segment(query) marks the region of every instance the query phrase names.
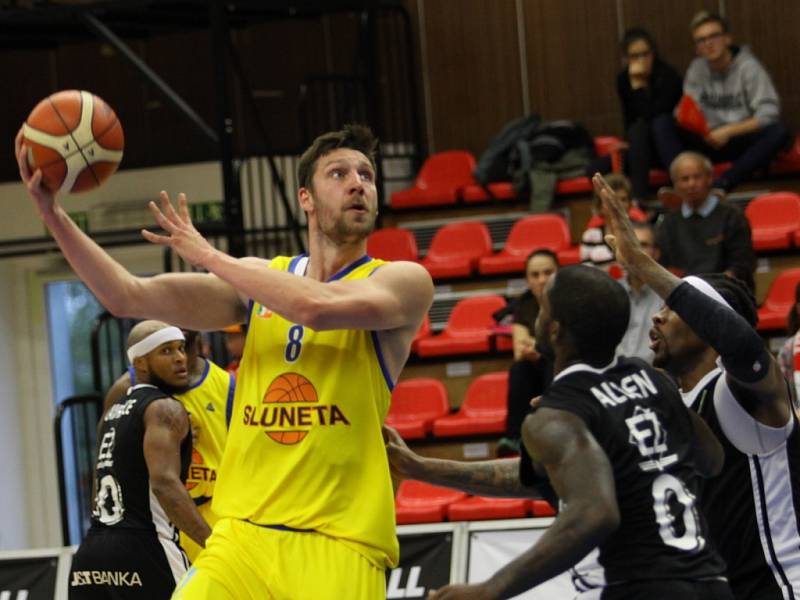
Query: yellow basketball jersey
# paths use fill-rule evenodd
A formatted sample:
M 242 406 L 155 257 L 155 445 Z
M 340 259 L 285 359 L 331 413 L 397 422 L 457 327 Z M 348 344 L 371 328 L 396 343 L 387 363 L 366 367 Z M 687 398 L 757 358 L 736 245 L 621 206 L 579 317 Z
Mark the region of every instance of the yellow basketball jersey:
M 189 413 L 192 424 L 193 434 L 192 460 L 186 483 L 186 487 L 196 504 L 200 505 L 210 500 L 214 493 L 217 475 L 228 433 L 228 424 L 231 414 L 235 387 L 233 377 L 226 371 L 207 359 L 205 369 L 199 380 L 183 393 L 175 395 Z
M 381 428 L 389 408 L 392 384 L 384 366 L 376 334 L 367 330 L 316 331 L 290 322 L 261 304 L 252 303 L 245 346 L 237 380 L 234 412 L 213 503 L 214 510 L 222 516 L 246 520 L 259 525 L 277 525 L 318 531 L 346 543 L 379 567 L 396 565 L 399 551 L 395 531 L 393 492 Z M 330 281 L 367 278 L 383 262 L 365 256 L 332 277 Z M 307 256 L 273 258 L 271 268 L 304 275 Z

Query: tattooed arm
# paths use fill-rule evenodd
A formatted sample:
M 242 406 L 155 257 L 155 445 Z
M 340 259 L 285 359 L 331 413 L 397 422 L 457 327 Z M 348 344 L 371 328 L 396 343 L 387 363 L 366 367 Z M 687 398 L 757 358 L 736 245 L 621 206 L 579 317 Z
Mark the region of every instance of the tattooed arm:
M 456 489 L 475 495 L 503 497 L 530 497 L 536 492 L 533 488 L 522 485 L 519 478 L 520 458 L 473 462 L 466 462 L 423 457 L 411 451 L 396 431 L 390 427 L 384 425 L 384 434 L 390 464 L 393 474 L 400 478 L 414 479 L 437 485 Z
M 152 402 L 145 410 L 144 417 L 145 432 L 144 439 L 144 454 L 152 490 L 171 522 L 202 547 L 206 539 L 212 531 L 198 511 L 180 478 L 181 466 L 180 445 L 189 433 L 190 424 L 187 412 L 181 404 L 172 398 L 166 397 Z

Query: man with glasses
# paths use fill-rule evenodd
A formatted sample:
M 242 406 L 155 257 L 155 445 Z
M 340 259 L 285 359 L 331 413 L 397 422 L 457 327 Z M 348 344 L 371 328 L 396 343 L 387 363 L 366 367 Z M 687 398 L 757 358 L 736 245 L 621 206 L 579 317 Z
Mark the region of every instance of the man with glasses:
M 715 162 L 733 161 L 733 165 L 714 181 L 714 186 L 729 192 L 757 169 L 767 166 L 788 138 L 788 131 L 780 119 L 780 99 L 769 75 L 763 66 L 747 48 L 734 45 L 725 20 L 717 14 L 701 11 L 691 21 L 690 28 L 697 55 L 687 70 L 684 82 L 684 94 L 691 97 L 702 111 L 709 128 L 708 132 L 703 138 L 678 127 L 672 115 L 662 115 L 654 121 L 654 136 L 663 164 L 670 164 L 679 153 L 687 149 L 698 150 Z

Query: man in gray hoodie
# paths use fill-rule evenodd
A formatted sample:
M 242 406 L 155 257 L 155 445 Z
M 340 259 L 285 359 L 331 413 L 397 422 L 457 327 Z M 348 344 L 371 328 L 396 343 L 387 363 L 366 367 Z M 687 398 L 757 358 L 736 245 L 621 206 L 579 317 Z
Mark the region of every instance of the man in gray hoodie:
M 703 138 L 680 128 L 672 115 L 661 115 L 653 124 L 655 142 L 664 164 L 670 164 L 679 153 L 687 149 L 698 150 L 715 162 L 733 161 L 733 165 L 714 182 L 714 186 L 729 191 L 747 178 L 754 170 L 767 166 L 787 140 L 788 130 L 780 120 L 780 99 L 769 75 L 763 66 L 747 48 L 733 45 L 726 21 L 717 14 L 701 11 L 691 20 L 690 29 L 698 57 L 694 59 L 687 70 L 684 82 L 684 94 L 690 96 L 697 104 L 705 117 L 710 130 Z

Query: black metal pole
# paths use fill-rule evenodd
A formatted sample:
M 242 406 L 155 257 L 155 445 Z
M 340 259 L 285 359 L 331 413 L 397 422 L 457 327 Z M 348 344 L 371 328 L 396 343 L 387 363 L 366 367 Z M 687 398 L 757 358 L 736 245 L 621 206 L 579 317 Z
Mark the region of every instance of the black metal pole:
M 211 27 L 211 44 L 213 60 L 214 88 L 214 95 L 217 101 L 217 116 L 219 132 L 219 157 L 221 164 L 223 178 L 225 221 L 228 232 L 228 252 L 235 257 L 243 256 L 246 252 L 243 233 L 244 225 L 241 197 L 241 189 L 238 171 L 234 164 L 233 148 L 234 120 L 230 107 L 228 77 L 228 58 L 229 33 L 226 3 L 222 0 L 211 0 L 209 7 L 209 16 Z
M 189 104 L 156 73 L 118 37 L 98 19 L 89 12 L 83 12 L 82 17 L 88 27 L 100 37 L 110 44 L 130 63 L 169 101 L 176 106 L 181 113 L 197 126 L 199 130 L 211 140 L 216 143 L 219 137 L 215 131 L 195 112 Z

